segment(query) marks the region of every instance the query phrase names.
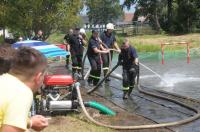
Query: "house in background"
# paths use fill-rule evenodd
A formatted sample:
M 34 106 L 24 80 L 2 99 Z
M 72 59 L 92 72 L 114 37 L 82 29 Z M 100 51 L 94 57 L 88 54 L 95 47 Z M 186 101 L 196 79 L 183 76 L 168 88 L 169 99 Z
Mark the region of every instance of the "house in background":
M 8 38 L 12 35 L 7 31 L 9 30 L 5 29 L 5 38 Z M 0 28 L 0 36 L 3 36 L 4 34 L 4 32 L 2 28 Z
M 95 24 L 90 24 L 89 19 L 87 15 L 81 15 L 82 23 L 83 21 L 83 26 L 86 30 L 89 29 L 87 30 L 95 28 L 98 29 L 104 29 L 106 28 L 106 24 L 99 24 L 93 25 Z M 134 18 L 134 13 L 124 13 L 124 16 L 116 21 L 116 22 L 113 24 L 117 26 L 119 25 L 123 25 L 132 24 L 133 16 Z
M 132 21 L 134 17 L 134 13 L 124 13 L 124 16 L 115 23 L 115 24 L 119 26 L 120 25 L 132 24 Z

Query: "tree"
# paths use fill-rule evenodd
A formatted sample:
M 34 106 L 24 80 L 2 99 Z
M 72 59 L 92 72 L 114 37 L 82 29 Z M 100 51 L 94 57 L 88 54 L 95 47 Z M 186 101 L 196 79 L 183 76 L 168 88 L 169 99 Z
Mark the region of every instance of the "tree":
M 121 7 L 119 3 L 119 0 L 86 0 L 87 12 L 88 10 L 87 14 L 89 18 L 89 21 L 94 24 L 104 24 L 110 22 L 115 22 L 115 20 L 119 19 L 123 14 L 122 8 Z
M 168 14 L 167 12 L 168 18 L 168 28 L 169 30 L 172 23 L 172 14 L 173 10 L 172 12 L 173 8 L 172 5 L 173 7 L 173 0 L 167 0 L 167 8 Z
M 132 7 L 130 6 L 135 4 L 140 0 L 125 0 L 122 6 L 124 7 L 122 8 L 127 7 L 129 9 Z
M 29 36 L 30 38 L 31 32 L 32 31 L 36 32 L 41 29 L 44 33 L 45 39 L 52 33 L 62 28 L 70 27 L 71 26 L 79 20 L 77 15 L 80 11 L 83 5 L 81 0 L 71 1 L 73 0 L 4 0 L 0 2 L 0 6 L 5 7 L 3 8 L 8 9 L 3 12 L 7 15 L 3 17 L 0 15 L 1 19 L 6 20 L 6 22 L 2 22 L 4 27 L 7 27 L 13 31 L 18 32 L 25 36 Z M 1 14 L 2 10 L 0 10 L 0 14 Z M 66 20 L 71 20 L 69 21 Z
M 200 21 L 199 23 L 200 17 L 200 4 L 199 0 L 126 0 L 123 5 L 130 8 L 131 4 L 136 4 L 136 10 L 135 14 L 138 16 L 145 16 L 149 21 L 151 25 L 156 31 L 160 32 L 160 29 L 164 30 L 171 33 L 185 33 L 193 31 L 191 29 L 199 26 L 200 28 Z

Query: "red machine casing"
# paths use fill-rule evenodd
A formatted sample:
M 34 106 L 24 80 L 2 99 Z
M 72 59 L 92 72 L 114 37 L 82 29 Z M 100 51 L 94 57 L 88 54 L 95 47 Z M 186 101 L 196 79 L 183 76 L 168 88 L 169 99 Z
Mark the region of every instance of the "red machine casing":
M 62 44 L 57 44 L 55 45 L 62 49 L 66 50 L 66 45 Z
M 75 83 L 76 82 L 72 77 L 71 75 L 46 75 L 44 78 L 44 83 L 46 86 L 50 86 L 53 85 L 51 86 L 59 85 L 64 86 L 62 85 L 66 86 L 69 86 Z

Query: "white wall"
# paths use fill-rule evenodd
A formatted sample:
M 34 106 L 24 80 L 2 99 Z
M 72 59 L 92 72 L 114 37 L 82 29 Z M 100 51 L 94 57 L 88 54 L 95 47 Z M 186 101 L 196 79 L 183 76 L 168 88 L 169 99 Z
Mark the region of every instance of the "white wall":
M 10 35 L 7 29 L 5 31 L 5 36 L 6 38 L 10 37 Z M 0 30 L 0 36 L 4 35 L 3 34 L 3 30 Z

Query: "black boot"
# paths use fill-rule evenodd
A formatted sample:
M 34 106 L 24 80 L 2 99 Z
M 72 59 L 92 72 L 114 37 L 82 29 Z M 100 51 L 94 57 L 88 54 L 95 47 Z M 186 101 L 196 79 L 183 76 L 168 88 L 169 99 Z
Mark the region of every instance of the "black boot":
M 96 80 L 93 81 L 93 86 L 96 86 L 98 83 L 98 81 Z
M 129 92 L 125 91 L 123 93 L 123 99 L 128 99 L 128 93 Z
M 130 87 L 128 91 L 128 96 L 130 96 L 134 87 Z
M 93 86 L 93 80 L 90 78 L 89 77 L 87 81 L 89 86 Z

